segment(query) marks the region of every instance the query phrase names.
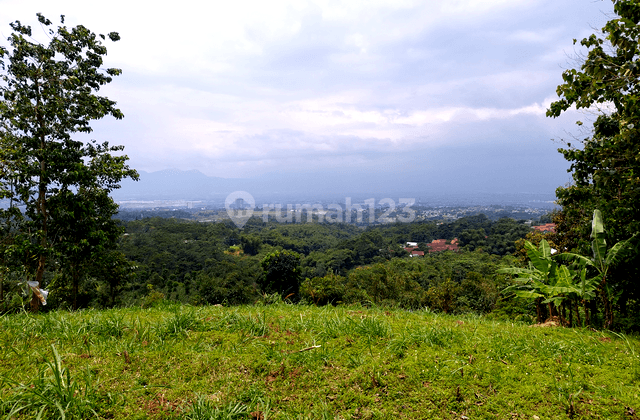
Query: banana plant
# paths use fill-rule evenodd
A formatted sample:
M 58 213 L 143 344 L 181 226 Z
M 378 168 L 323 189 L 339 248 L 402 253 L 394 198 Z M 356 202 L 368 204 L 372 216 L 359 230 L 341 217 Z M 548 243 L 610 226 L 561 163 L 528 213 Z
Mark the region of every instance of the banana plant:
M 598 288 L 603 301 L 605 316 L 605 328 L 609 328 L 613 323 L 613 318 L 612 301 L 615 296 L 614 290 L 607 282 L 609 269 L 618 263 L 625 253 L 630 247 L 631 242 L 638 234 L 634 234 L 631 238 L 617 243 L 614 246 L 607 250 L 604 225 L 600 210 L 596 209 L 593 214 L 591 235 L 592 241 L 591 247 L 593 256 L 590 258 L 577 254 L 571 253 L 563 253 L 557 256 L 559 259 L 576 262 L 584 267 L 591 267 L 599 273 L 595 276 L 587 280 L 582 275 L 582 286 L 583 290 L 587 290 L 594 295 L 584 295 L 591 299 L 595 296 L 595 292 Z
M 528 268 L 511 267 L 498 270 L 499 273 L 516 275 L 515 284 L 505 288 L 503 292 L 513 292 L 516 296 L 527 299 L 535 299 L 537 312 L 538 322 L 542 322 L 541 304 L 547 304 L 550 316 L 556 313 L 555 308 L 560 306 L 569 295 L 575 292 L 573 280 L 577 275 L 565 266 L 559 266 L 552 258 L 552 251 L 548 242 L 544 238 L 537 249 L 530 241 L 525 241 L 525 247 L 530 261 Z
M 528 268 L 511 267 L 498 270 L 498 272 L 517 276 L 514 280 L 515 284 L 505 288 L 503 292 L 511 292 L 519 297 L 527 299 L 535 299 L 538 318 L 538 322 L 542 322 L 541 305 L 547 304 L 550 316 L 557 314 L 565 321 L 564 316 L 565 308 L 569 309 L 570 322 L 573 323 L 573 310 L 580 324 L 580 314 L 578 308 L 578 302 L 582 302 L 585 306 L 585 314 L 587 310 L 586 303 L 595 297 L 595 292 L 597 288 L 597 281 L 586 278 L 587 269 L 579 263 L 569 266 L 558 264 L 547 241 L 543 239 L 537 249 L 530 241 L 525 241 L 525 248 L 530 261 Z M 562 314 L 557 312 L 556 308 L 563 308 Z

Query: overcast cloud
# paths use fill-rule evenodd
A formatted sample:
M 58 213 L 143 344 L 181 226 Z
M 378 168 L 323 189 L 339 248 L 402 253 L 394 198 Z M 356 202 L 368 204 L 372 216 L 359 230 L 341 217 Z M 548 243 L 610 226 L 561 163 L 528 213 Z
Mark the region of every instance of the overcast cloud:
M 117 101 L 126 118 L 122 121 L 108 119 L 95 123 L 92 138 L 123 144 L 134 168 L 149 171 L 171 168 L 199 170 L 208 175 L 227 177 L 254 177 L 272 173 L 317 173 L 325 171 L 374 179 L 385 177 L 447 184 L 447 188 L 550 192 L 569 180 L 565 162 L 550 139 L 566 138 L 579 114 L 554 119 L 545 118 L 545 110 L 553 99 L 563 69 L 576 65 L 569 60 L 576 51 L 571 39 L 585 37 L 605 24 L 611 2 L 579 0 L 305 1 L 179 1 L 166 6 L 156 2 L 132 1 L 91 2 L 66 0 L 49 1 L 0 0 L 0 36 L 5 46 L 11 20 L 31 24 L 37 37 L 43 34 L 34 16 L 38 11 L 57 23 L 59 14 L 66 14 L 66 25 L 82 24 L 98 33 L 119 32 L 123 40 L 108 44 L 107 66 L 123 68 L 123 74 L 101 92 Z

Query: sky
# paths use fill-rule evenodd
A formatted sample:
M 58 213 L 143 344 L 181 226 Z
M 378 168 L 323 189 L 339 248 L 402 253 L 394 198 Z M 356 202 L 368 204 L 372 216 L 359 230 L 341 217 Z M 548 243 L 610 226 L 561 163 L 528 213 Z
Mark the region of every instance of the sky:
M 5 45 L 14 19 L 33 26 L 35 39 L 46 40 L 35 15 L 38 11 L 56 23 L 63 13 L 67 27 L 81 24 L 98 33 L 119 32 L 121 41 L 107 43 L 105 66 L 121 68 L 124 73 L 99 92 L 117 102 L 126 117 L 119 122 L 110 117 L 94 123 L 93 139 L 124 145 L 132 167 L 147 172 L 165 169 L 196 170 L 210 176 L 233 178 L 290 176 L 292 181 L 325 177 L 328 185 L 349 178 L 355 185 L 381 183 L 456 191 L 551 192 L 570 181 L 568 165 L 556 148 L 580 133 L 574 121 L 587 118 L 573 110 L 556 119 L 544 117 L 565 69 L 575 67 L 579 50 L 572 41 L 589 35 L 611 18 L 612 2 L 588 0 L 391 0 L 313 1 L 299 0 L 179 2 L 115 1 L 104 3 L 68 0 L 0 0 L 0 45 Z

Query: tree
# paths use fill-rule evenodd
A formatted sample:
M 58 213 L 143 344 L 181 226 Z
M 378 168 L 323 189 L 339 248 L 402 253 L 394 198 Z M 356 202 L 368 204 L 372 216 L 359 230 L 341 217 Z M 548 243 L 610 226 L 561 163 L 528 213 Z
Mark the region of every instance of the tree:
M 605 321 L 604 326 L 610 328 L 613 324 L 613 318 L 612 303 L 615 298 L 615 294 L 613 289 L 608 283 L 608 274 L 610 269 L 617 264 L 625 252 L 629 249 L 631 241 L 637 234 L 637 233 L 630 239 L 616 243 L 615 245 L 608 249 L 605 237 L 605 231 L 603 223 L 603 219 L 600 211 L 596 209 L 593 215 L 591 239 L 592 237 L 592 258 L 587 258 L 581 255 L 570 253 L 559 254 L 559 258 L 567 260 L 576 260 L 586 267 L 591 267 L 597 271 L 598 275 L 588 281 L 597 287 L 598 285 L 604 308 Z
M 254 235 L 241 235 L 241 241 L 244 254 L 245 253 L 252 256 L 257 255 L 259 251 L 262 244 L 261 240 L 258 236 Z
M 103 57 L 107 51 L 102 42 L 106 40 L 105 35 L 97 35 L 81 25 L 69 29 L 64 24 L 64 15 L 57 30 L 50 29 L 52 22 L 38 13 L 38 20 L 51 39 L 47 45 L 32 41 L 32 28 L 17 21 L 11 24 L 13 32 L 8 39 L 10 48 L 0 47 L 0 188 L 0 198 L 8 198 L 17 204 L 8 211 L 4 211 L 2 216 L 16 223 L 20 240 L 13 240 L 13 252 L 20 254 L 31 275 L 41 284 L 49 258 L 59 255 L 82 255 L 86 262 L 89 257 L 87 245 L 90 236 L 100 236 L 95 229 L 107 222 L 117 209 L 108 193 L 119 186 L 119 182 L 125 177 L 138 178 L 137 173 L 126 164 L 127 156 L 115 156 L 111 153 L 122 151 L 124 147 L 73 140 L 72 134 L 92 132 L 90 122 L 110 115 L 118 119 L 124 118 L 115 102 L 97 94 L 100 88 L 112 81 L 112 77 L 120 74 L 122 70 L 113 68 L 102 69 Z M 78 211 L 93 222 L 83 224 L 85 230 L 81 232 L 75 224 Z M 112 32 L 107 35 L 111 41 L 119 41 L 119 34 Z M 80 250 L 71 243 L 82 244 L 84 251 Z M 32 308 L 37 310 L 37 303 L 32 299 Z M 114 230 L 109 227 L 109 235 L 113 236 Z
M 503 293 L 512 292 L 518 297 L 528 299 L 534 299 L 536 304 L 537 321 L 542 323 L 542 304 L 547 304 L 550 316 L 560 316 L 565 323 L 565 311 L 568 302 L 569 315 L 572 316 L 573 301 L 578 321 L 580 317 L 576 301 L 581 300 L 584 304 L 595 295 L 596 281 L 587 282 L 585 278 L 586 270 L 582 270 L 578 273 L 566 266 L 557 264 L 552 257 L 552 250 L 546 239 L 541 239 L 538 249 L 530 241 L 525 241 L 524 246 L 530 261 L 527 268 L 513 267 L 499 269 L 497 273 L 512 274 L 519 276 L 513 281 L 516 283 L 504 289 Z M 561 308 L 560 314 L 556 308 Z M 585 314 L 587 310 L 585 305 Z
M 596 307 L 594 300 L 597 294 L 601 297 L 604 313 L 604 326 L 609 329 L 613 324 L 614 317 L 612 307 L 615 296 L 614 290 L 608 283 L 608 272 L 620 259 L 630 246 L 630 240 L 619 242 L 608 250 L 602 216 L 600 210 L 594 210 L 591 236 L 593 257 L 589 258 L 573 253 L 561 253 L 552 258 L 552 249 L 546 239 L 541 239 L 538 248 L 528 241 L 523 242 L 529 259 L 529 268 L 512 267 L 500 269 L 499 273 L 518 275 L 514 284 L 506 288 L 503 292 L 512 292 L 518 297 L 536 300 L 539 323 L 541 319 L 541 303 L 548 303 L 550 316 L 554 314 L 554 308 L 559 306 L 563 309 L 562 318 L 564 318 L 564 309 L 568 306 L 570 317 L 574 308 L 579 323 L 578 301 L 583 304 L 587 325 L 590 325 L 589 306 Z M 575 262 L 571 267 L 557 264 L 555 260 Z M 598 272 L 596 276 L 587 278 L 587 268 Z
M 567 187 L 558 188 L 556 192 L 563 215 L 557 229 L 560 237 L 577 238 L 571 247 L 584 255 L 589 252 L 589 222 L 595 209 L 599 209 L 606 217 L 603 222 L 609 227 L 608 238 L 614 242 L 626 240 L 640 230 L 640 132 L 640 5 L 637 1 L 625 0 L 614 0 L 614 10 L 617 16 L 606 23 L 599 35 L 593 34 L 579 43 L 589 50 L 579 69 L 570 69 L 563 72 L 563 83 L 557 89 L 560 100 L 552 103 L 546 116 L 557 117 L 572 106 L 581 109 L 597 109 L 599 114 L 594 123 L 591 137 L 584 139 L 577 147 L 568 142 L 566 148 L 558 149 L 571 164 L 573 184 Z M 620 308 L 624 313 L 628 299 L 640 299 L 640 287 L 635 280 L 640 273 L 634 263 L 636 256 L 631 256 L 616 268 L 615 275 L 610 276 L 609 285 L 621 291 Z
M 118 281 L 117 270 L 108 271 L 107 267 L 114 265 L 112 258 L 106 258 L 112 253 L 123 230 L 119 223 L 113 217 L 117 212 L 118 206 L 108 195 L 104 189 L 96 188 L 91 190 L 83 187 L 76 192 L 68 191 L 62 192 L 51 198 L 49 205 L 51 221 L 49 229 L 53 233 L 57 244 L 53 254 L 63 271 L 60 279 L 71 279 L 71 306 L 74 310 L 78 308 L 78 297 L 81 281 L 91 274 L 101 273 L 100 279 L 107 282 Z M 111 305 L 115 300 L 115 287 L 109 287 L 112 294 Z M 102 263 L 106 267 L 98 267 Z
M 459 236 L 459 242 L 461 246 L 465 246 L 470 252 L 478 248 L 481 248 L 485 246 L 487 237 L 486 232 L 482 229 L 465 229 Z
M 267 255 L 261 262 L 264 273 L 264 277 L 260 285 L 263 291 L 269 293 L 278 293 L 284 297 L 297 294 L 299 290 L 300 280 L 300 262 L 301 256 L 294 251 L 282 250 L 278 250 Z

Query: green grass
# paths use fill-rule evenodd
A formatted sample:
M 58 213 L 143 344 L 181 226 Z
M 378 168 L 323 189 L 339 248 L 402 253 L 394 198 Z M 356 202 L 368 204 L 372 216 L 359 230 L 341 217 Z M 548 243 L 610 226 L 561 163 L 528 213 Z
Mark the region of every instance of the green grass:
M 476 316 L 448 316 L 421 311 L 414 312 L 355 307 L 322 308 L 279 304 L 228 308 L 176 306 L 146 309 L 134 308 L 105 311 L 56 312 L 40 315 L 21 314 L 0 316 L 0 418 L 84 419 L 88 418 L 161 419 L 465 419 L 535 419 L 595 418 L 608 419 L 635 419 L 640 408 L 640 341 L 634 337 L 587 330 L 531 327 L 523 324 L 491 321 Z

